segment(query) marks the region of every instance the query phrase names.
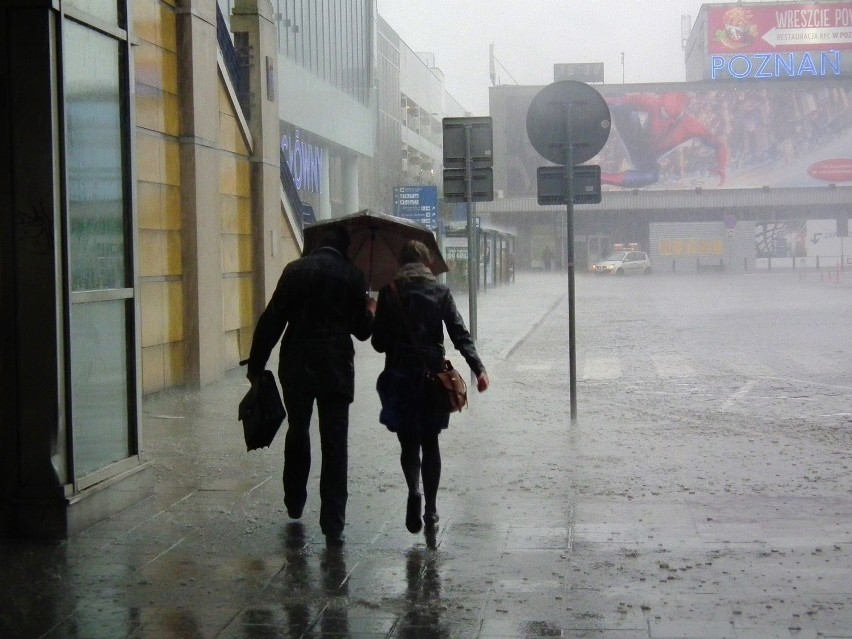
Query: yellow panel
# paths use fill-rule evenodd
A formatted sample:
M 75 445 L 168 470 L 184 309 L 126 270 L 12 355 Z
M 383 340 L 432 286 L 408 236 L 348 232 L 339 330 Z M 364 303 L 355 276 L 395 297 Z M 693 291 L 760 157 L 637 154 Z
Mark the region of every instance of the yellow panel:
M 143 347 L 162 344 L 164 336 L 162 314 L 165 298 L 165 288 L 163 282 L 141 282 L 140 312 L 141 316 L 141 342 Z
M 724 251 L 724 247 L 722 239 L 716 239 L 712 241 L 712 245 L 711 250 L 712 250 L 712 254 L 717 255 L 723 255 Z
M 671 255 L 672 253 L 671 244 L 671 240 L 660 240 L 659 245 L 659 255 Z
M 176 53 L 164 50 L 162 50 L 161 54 L 162 66 L 162 88 L 165 92 L 177 95 L 178 91 L 178 66 Z
M 145 181 L 157 183 L 161 181 L 160 177 L 159 148 L 160 140 L 148 134 L 137 131 L 136 147 L 137 151 L 137 173 L 139 181 Z
M 220 128 L 220 148 L 228 151 L 235 152 L 237 148 L 236 139 L 238 134 L 236 121 L 234 117 L 228 115 L 220 112 L 219 116 Z
M 155 131 L 161 131 L 163 128 L 163 118 L 161 92 L 153 87 L 140 83 L 136 83 L 136 122 L 137 126 Z
M 231 155 L 227 153 L 219 153 L 220 169 L 220 193 L 225 194 L 236 195 L 236 183 L 237 179 L 236 174 L 235 158 Z
M 180 105 L 178 96 L 170 93 L 162 93 L 163 132 L 169 135 L 176 137 L 180 135 Z
M 139 233 L 139 251 L 140 273 L 141 277 L 154 276 L 161 276 L 163 273 L 163 267 L 165 259 L 165 240 L 163 232 L 159 231 L 142 229 Z
M 233 115 L 233 110 L 231 106 L 230 97 L 223 81 L 218 82 L 218 93 L 219 103 L 218 110 L 222 113 Z
M 166 387 L 184 386 L 185 370 L 184 364 L 185 360 L 185 346 L 183 342 L 177 342 L 164 345 L 164 382 Z
M 232 368 L 238 365 L 240 360 L 239 341 L 239 330 L 227 331 L 224 335 L 224 363 L 227 368 Z
M 164 379 L 163 350 L 163 345 L 158 345 L 142 348 L 142 393 L 147 394 L 163 390 L 165 386 Z
M 177 186 L 180 185 L 180 148 L 177 140 L 168 139 L 164 141 L 163 159 L 164 157 L 164 168 L 161 181 L 166 184 Z
M 251 193 L 250 164 L 245 158 L 238 158 L 236 161 L 236 194 L 245 197 L 249 197 Z
M 164 309 L 165 315 L 165 341 L 170 342 L 182 341 L 184 337 L 183 288 L 183 282 L 179 281 L 170 281 L 166 283 L 166 288 Z
M 238 240 L 239 236 L 231 234 L 223 234 L 221 240 L 222 264 L 221 262 L 222 273 L 224 274 L 237 272 L 239 269 L 239 247 Z
M 239 307 L 241 303 L 239 295 L 239 281 L 235 278 L 224 278 L 222 287 L 223 295 L 223 318 L 225 330 L 233 330 L 239 328 L 240 324 L 240 316 Z
M 177 34 L 176 15 L 174 10 L 159 4 L 160 12 L 161 45 L 166 51 L 177 52 Z M 175 3 L 166 1 L 172 5 Z
M 246 234 L 252 234 L 253 229 L 252 225 L 251 198 L 238 198 L 237 203 L 240 223 L 239 232 Z
M 162 190 L 162 204 L 163 228 L 167 230 L 178 230 L 182 229 L 182 217 L 181 192 L 179 186 L 163 185 Z
M 253 326 L 249 326 L 247 327 L 242 327 L 239 331 L 239 340 L 240 360 L 248 358 L 250 351 L 253 335 Z
M 136 81 L 151 86 L 161 89 L 163 88 L 163 73 L 162 50 L 154 44 L 148 43 L 143 41 L 140 45 L 134 48 L 134 57 L 135 63 Z
M 239 278 L 240 306 L 240 326 L 243 327 L 251 325 L 253 320 L 253 313 L 252 309 L 253 299 L 253 279 L 249 276 L 244 276 Z
M 222 232 L 232 234 L 241 232 L 240 216 L 238 204 L 241 200 L 233 196 L 221 194 L 219 198 L 220 206 L 220 215 L 222 228 Z
M 133 10 L 133 22 L 135 35 L 139 38 L 148 42 L 156 44 L 160 44 L 159 35 L 159 3 L 155 0 L 137 0 L 132 4 Z
M 164 275 L 179 275 L 183 273 L 182 266 L 182 233 L 179 231 L 165 231 L 164 252 L 165 252 L 164 261 Z
M 138 218 L 139 228 L 144 229 L 157 229 L 162 228 L 162 196 L 161 192 L 162 188 L 160 184 L 139 181 L 137 185 L 138 209 Z
M 252 248 L 253 244 L 252 237 L 247 235 L 237 236 L 238 242 L 238 252 L 239 258 L 237 268 L 240 272 L 247 273 L 251 273 L 253 269 L 252 262 Z

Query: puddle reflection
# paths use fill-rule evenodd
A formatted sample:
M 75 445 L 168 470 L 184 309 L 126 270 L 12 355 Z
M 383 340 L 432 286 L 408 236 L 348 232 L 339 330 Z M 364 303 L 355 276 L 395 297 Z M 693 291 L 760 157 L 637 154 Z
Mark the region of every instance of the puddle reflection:
M 438 561 L 438 554 L 435 549 L 434 536 L 431 545 L 427 536 L 427 548 L 416 547 L 410 550 L 407 557 L 406 568 L 407 589 L 406 594 L 406 611 L 398 636 L 407 639 L 443 639 L 451 637 L 451 633 L 442 619 L 442 613 L 445 606 L 441 599 L 441 582 Z

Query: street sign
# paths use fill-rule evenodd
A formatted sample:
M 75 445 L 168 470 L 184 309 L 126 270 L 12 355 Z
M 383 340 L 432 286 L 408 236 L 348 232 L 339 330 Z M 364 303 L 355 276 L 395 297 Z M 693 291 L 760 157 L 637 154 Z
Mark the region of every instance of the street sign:
M 444 169 L 443 174 L 444 200 L 448 202 L 466 202 L 465 169 Z M 493 168 L 474 168 L 471 172 L 471 189 L 472 201 L 492 201 L 494 193 L 493 186 Z
M 568 183 L 564 166 L 547 166 L 537 168 L 537 203 L 541 205 L 568 204 Z M 574 165 L 573 170 L 573 204 L 596 204 L 601 202 L 601 171 L 599 165 Z
M 443 164 L 445 169 L 455 168 L 464 170 L 466 166 L 467 156 L 465 129 L 470 131 L 470 158 L 473 168 L 491 167 L 493 163 L 493 150 L 492 117 L 449 117 L 443 119 Z
M 567 146 L 571 145 L 573 164 L 580 164 L 594 157 L 603 147 L 609 136 L 611 126 L 609 109 L 603 97 L 592 86 L 576 81 L 559 81 L 544 87 L 534 98 L 527 111 L 527 133 L 531 143 L 538 153 L 555 164 L 565 165 Z
M 408 186 L 394 187 L 393 194 L 393 205 L 394 215 L 417 222 L 433 230 L 437 229 L 437 209 L 438 199 L 436 186 L 419 185 L 415 186 Z

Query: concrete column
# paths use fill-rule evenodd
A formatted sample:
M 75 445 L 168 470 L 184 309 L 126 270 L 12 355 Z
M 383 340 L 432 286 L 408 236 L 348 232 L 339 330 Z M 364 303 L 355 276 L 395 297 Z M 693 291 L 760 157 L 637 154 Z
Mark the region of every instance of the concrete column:
M 321 191 L 319 195 L 319 209 L 317 219 L 328 219 L 332 217 L 331 202 L 330 169 L 331 159 L 330 151 L 326 150 L 326 155 L 325 160 L 322 165 L 321 174 Z
M 64 299 L 60 175 L 58 127 L 59 107 L 55 91 L 59 71 L 52 53 L 57 47 L 56 13 L 46 6 L 14 9 L 8 13 L 8 59 L 9 81 L 5 89 L 9 112 L 10 171 L 3 178 L 12 180 L 9 196 L 9 217 L 15 242 L 14 254 L 4 258 L 3 265 L 12 264 L 15 289 L 20 293 L 2 301 L 15 309 L 15 357 L 3 362 L 3 370 L 14 362 L 14 374 L 3 378 L 15 387 L 17 410 L 13 420 L 3 422 L 4 438 L 12 447 L 3 446 L 2 461 L 16 467 L 15 490 L 18 498 L 53 499 L 62 496 L 62 484 L 68 484 L 64 381 Z
M 252 160 L 252 218 L 254 233 L 254 303 L 255 318 L 261 313 L 274 290 L 284 264 L 284 221 L 281 206 L 281 195 L 277 75 L 277 27 L 272 6 L 269 0 L 236 0 L 231 21 L 231 31 L 247 34 L 250 60 L 249 81 L 251 100 L 249 127 L 253 139 Z
M 344 209 L 343 214 L 347 215 L 358 211 L 360 198 L 359 193 L 359 168 L 357 156 L 348 156 L 344 159 L 343 166 L 343 193 Z
M 181 122 L 181 192 L 183 217 L 183 235 L 184 301 L 186 352 L 185 379 L 188 386 L 197 387 L 221 378 L 224 372 L 223 355 L 224 330 L 221 264 L 221 223 L 219 209 L 219 154 L 217 143 L 219 133 L 217 44 L 216 33 L 216 3 L 208 0 L 182 0 L 178 12 L 178 57 L 180 84 Z

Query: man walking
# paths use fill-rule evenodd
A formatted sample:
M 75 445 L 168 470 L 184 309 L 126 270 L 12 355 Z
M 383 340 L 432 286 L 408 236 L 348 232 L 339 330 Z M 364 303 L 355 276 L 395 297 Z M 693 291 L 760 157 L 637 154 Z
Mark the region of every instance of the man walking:
M 349 406 L 354 398 L 354 349 L 351 335 L 364 342 L 371 335 L 375 302 L 367 296 L 364 275 L 346 259 L 350 235 L 341 227 L 334 227 L 324 236 L 319 248 L 285 267 L 271 299 L 259 319 L 254 334 L 248 362 L 248 378 L 253 381 L 264 369 L 271 352 L 283 332 L 278 372 L 288 417 L 283 470 L 284 500 L 289 516 L 295 520 L 301 517 L 306 500 L 311 458 L 309 426 L 315 400 L 317 405 L 322 456 L 320 487 L 320 527 L 329 545 L 342 545 L 347 498 L 348 442 Z

